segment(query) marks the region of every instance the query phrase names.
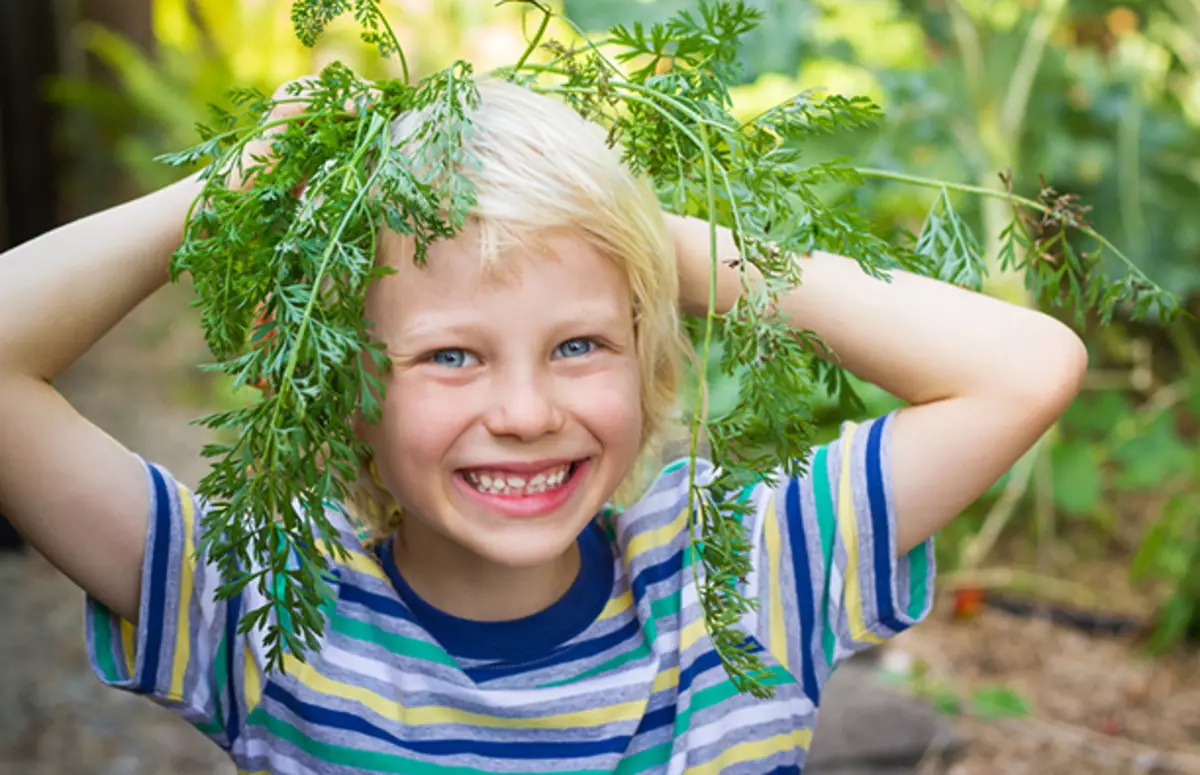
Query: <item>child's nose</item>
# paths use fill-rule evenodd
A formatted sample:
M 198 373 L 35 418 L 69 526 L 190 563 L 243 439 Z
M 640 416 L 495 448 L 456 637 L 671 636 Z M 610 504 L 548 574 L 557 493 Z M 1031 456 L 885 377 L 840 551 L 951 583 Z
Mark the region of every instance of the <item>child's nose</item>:
M 493 394 L 493 406 L 486 423 L 488 429 L 493 435 L 517 437 L 523 440 L 532 440 L 561 430 L 564 419 L 564 414 L 554 397 L 552 386 L 535 375 L 524 374 L 511 376 L 498 386 Z

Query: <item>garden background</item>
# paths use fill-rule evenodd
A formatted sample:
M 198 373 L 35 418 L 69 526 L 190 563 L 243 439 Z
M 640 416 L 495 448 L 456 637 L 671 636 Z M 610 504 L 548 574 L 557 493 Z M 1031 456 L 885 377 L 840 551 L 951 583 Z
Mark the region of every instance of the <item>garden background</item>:
M 920 697 L 950 720 L 963 746 L 951 762 L 932 755 L 895 772 L 1200 772 L 1200 349 L 1200 326 L 1187 316 L 1168 327 L 1084 324 L 1092 364 L 1083 393 L 1058 426 L 991 491 L 938 537 L 940 596 L 932 621 L 892 643 L 870 667 L 874 679 Z M 873 98 L 887 114 L 880 127 L 804 144 L 809 159 L 851 158 L 859 165 L 1001 190 L 1010 171 L 1015 192 L 1035 198 L 1046 187 L 1079 195 L 1091 223 L 1195 314 L 1200 286 L 1200 0 L 753 0 L 766 17 L 743 47 L 745 81 L 733 90 L 738 114 L 748 117 L 807 88 Z M 285 0 L 59 0 L 0 5 L 0 245 L 14 245 L 52 226 L 166 183 L 180 173 L 152 159 L 195 142 L 194 124 L 235 84 L 265 90 L 339 58 L 366 76 L 392 76 L 347 19 L 309 50 L 295 41 Z M 15 772 L 227 772 L 219 753 L 164 713 L 98 688 L 82 659 L 80 594 L 38 558 L 22 552 L 0 558 L 0 770 Z M 187 421 L 240 399 L 224 381 L 194 367 L 207 357 L 185 283 L 157 294 L 61 379 L 59 386 L 86 415 L 146 457 L 164 462 L 191 485 L 199 480 L 204 432 Z M 516 60 L 539 16 L 527 6 L 478 0 L 384 0 L 415 76 L 466 58 L 480 71 Z M 875 181 L 858 190 L 828 193 L 855 196 L 880 234 L 920 234 L 943 192 Z M 589 32 L 620 23 L 659 21 L 696 3 L 679 0 L 561 0 L 555 7 Z M 994 260 L 1009 207 L 949 191 L 945 200 L 977 234 L 985 255 Z M 886 412 L 895 399 L 862 384 L 863 410 L 825 402 L 816 408 L 826 435 L 844 418 Z M 987 293 L 1030 304 L 1019 279 L 996 272 L 986 280 Z M 549 34 L 567 40 L 570 30 L 555 21 Z

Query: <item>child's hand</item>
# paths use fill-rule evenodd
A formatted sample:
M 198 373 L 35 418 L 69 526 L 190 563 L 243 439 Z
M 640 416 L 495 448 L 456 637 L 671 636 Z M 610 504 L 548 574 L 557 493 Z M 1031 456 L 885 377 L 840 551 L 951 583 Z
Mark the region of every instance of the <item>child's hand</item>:
M 263 171 L 270 171 L 277 159 L 277 153 L 274 146 L 275 138 L 286 129 L 287 123 L 277 123 L 245 146 L 239 162 L 231 172 L 227 187 L 243 192 L 252 186 L 256 167 L 266 162 Z M 305 113 L 310 107 L 304 96 L 311 92 L 313 83 L 317 81 L 318 76 L 308 75 L 284 83 L 277 88 L 271 98 L 275 104 L 270 112 L 263 120 L 263 124 L 270 124 Z M 347 101 L 345 107 L 347 112 L 353 114 L 358 111 L 353 101 Z M 294 84 L 299 84 L 302 88 L 297 96 L 290 93 Z M 251 171 L 248 176 L 245 171 Z

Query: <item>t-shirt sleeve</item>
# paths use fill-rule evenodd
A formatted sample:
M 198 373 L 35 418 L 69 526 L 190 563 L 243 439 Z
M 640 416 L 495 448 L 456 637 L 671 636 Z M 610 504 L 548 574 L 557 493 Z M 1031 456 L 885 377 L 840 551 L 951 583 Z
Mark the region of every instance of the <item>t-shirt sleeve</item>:
M 263 655 L 261 639 L 236 633 L 241 614 L 261 605 L 252 583 L 233 599 L 218 600 L 215 593 L 222 582 L 215 564 L 196 562 L 203 502 L 162 468 L 143 461 L 150 498 L 147 541 L 143 563 L 138 623 L 133 625 L 90 596 L 86 600 L 86 634 L 89 657 L 94 671 L 104 684 L 147 696 L 185 718 L 211 739 L 226 748 L 231 747 L 249 712 L 258 704 L 261 695 Z
M 803 684 L 807 694 L 816 701 L 822 686 L 838 663 L 854 653 L 887 640 L 928 616 L 933 600 L 934 556 L 932 538 L 898 557 L 890 462 L 890 432 L 895 412 L 861 424 L 844 423 L 836 440 L 813 451 L 803 475 L 779 479 L 776 486 L 760 488 L 755 516 L 755 566 L 751 583 L 760 600 L 754 628 L 763 645 Z

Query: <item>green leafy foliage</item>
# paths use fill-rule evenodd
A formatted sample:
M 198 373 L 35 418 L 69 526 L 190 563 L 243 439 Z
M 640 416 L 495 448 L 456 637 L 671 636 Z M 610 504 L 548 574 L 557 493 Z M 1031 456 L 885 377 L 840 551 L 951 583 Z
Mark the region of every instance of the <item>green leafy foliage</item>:
M 1161 651 L 1195 634 L 1200 616 L 1200 583 L 1196 569 L 1200 560 L 1200 457 L 1193 442 L 1181 432 L 1181 416 L 1191 423 L 1200 416 L 1192 398 L 1200 381 L 1193 373 L 1184 384 L 1172 386 L 1182 405 L 1149 403 L 1137 408 L 1124 391 L 1106 390 L 1083 395 L 1066 413 L 1062 424 L 1066 433 L 1052 448 L 1055 505 L 1066 513 L 1078 516 L 1094 515 L 1105 510 L 1104 499 L 1115 494 L 1133 496 L 1150 514 L 1130 568 L 1132 581 L 1163 584 L 1166 592 L 1149 645 L 1152 651 Z
M 999 686 L 984 686 L 976 689 L 972 694 L 970 700 L 970 714 L 985 720 L 993 720 L 1009 718 L 1024 718 L 1030 714 L 1028 704 L 1022 696 L 1010 688 Z
M 377 0 L 294 0 L 291 17 L 298 38 L 305 46 L 312 46 L 334 19 L 351 11 L 362 30 L 363 41 L 378 48 L 380 55 L 401 54 L 401 48 Z
M 841 370 L 816 356 L 823 346 L 812 332 L 797 332 L 775 313 L 778 294 L 802 281 L 794 256 L 822 249 L 851 256 L 873 276 L 899 267 L 975 287 L 981 275 L 979 242 L 951 204 L 951 191 L 1007 201 L 1015 212 L 1004 259 L 1047 299 L 1078 310 L 1170 316 L 1174 301 L 1137 272 L 1109 281 L 1093 255 L 1079 253 L 1067 236 L 1076 231 L 1109 245 L 1082 220 L 1076 200 L 1046 191 L 1035 201 L 1001 191 L 860 168 L 838 159 L 807 160 L 800 139 L 835 136 L 875 124 L 882 113 L 868 98 L 801 94 L 744 121 L 730 113 L 739 39 L 761 19 L 759 11 L 742 1 L 705 3 L 661 23 L 615 27 L 606 41 L 572 46 L 543 39 L 544 22 L 517 63 L 496 74 L 562 99 L 604 128 L 630 169 L 651 179 L 667 209 L 731 228 L 741 250 L 742 299 L 724 316 L 712 309 L 693 325 L 700 347 L 701 390 L 714 365 L 738 386 L 715 413 L 704 413 L 711 395 L 695 400 L 691 418 L 691 454 L 705 441 L 720 473 L 709 483 L 693 481 L 689 492 L 694 572 L 709 634 L 734 684 L 758 696 L 771 693 L 737 623 L 757 604 L 741 592 L 750 569 L 745 504 L 735 495 L 762 481 L 802 472 L 814 435 L 812 402 L 825 390 L 844 405 L 862 405 Z M 382 273 L 373 263 L 376 232 L 383 225 L 414 237 L 420 262 L 430 242 L 455 235 L 472 205 L 472 192 L 458 171 L 467 162 L 461 141 L 474 95 L 469 65 L 457 63 L 411 86 L 406 80 L 366 83 L 341 64 L 328 66 L 303 97 L 296 91 L 283 97 L 308 103 L 303 114 L 263 123 L 274 102 L 249 89 L 233 93 L 234 111 L 217 110 L 196 147 L 168 158 L 179 165 L 209 159 L 204 192 L 195 204 L 171 272 L 194 277 L 207 340 L 220 368 L 239 385 L 264 382 L 271 387 L 258 402 L 204 418 L 208 427 L 238 430 L 237 441 L 205 448 L 214 465 L 198 489 L 210 503 L 201 549 L 220 564 L 228 596 L 254 582 L 271 603 L 244 616 L 241 627 L 265 627 L 271 668 L 316 646 L 323 626 L 328 551 L 342 551 L 324 514 L 325 504 L 343 499 L 364 450 L 350 430 L 350 416 L 360 405 L 368 422 L 377 419 L 383 384 L 373 375 L 389 365 L 363 318 L 364 289 Z M 828 189 L 861 189 L 869 177 L 934 188 L 940 192 L 913 249 L 882 239 L 849 197 L 830 199 Z M 351 10 L 385 52 L 395 40 L 374 2 L 299 0 L 292 8 L 298 36 L 311 43 L 334 17 Z M 255 158 L 245 171 L 255 182 L 246 192 L 228 186 L 246 143 L 270 130 L 280 163 Z M 402 154 L 391 140 L 390 122 L 409 111 L 424 111 L 425 119 Z M 750 266 L 766 281 L 751 282 Z
M 1055 504 L 1061 510 L 1072 515 L 1086 515 L 1092 513 L 1102 499 L 1102 476 L 1097 456 L 1091 446 L 1081 443 L 1065 443 L 1056 446 L 1052 452 L 1053 475 Z
M 983 276 L 986 271 L 982 258 L 981 249 L 972 231 L 952 206 L 947 191 L 943 188 L 928 215 L 914 250 L 916 254 L 925 257 L 931 266 L 936 267 L 936 277 L 946 282 L 976 291 L 981 290 Z

